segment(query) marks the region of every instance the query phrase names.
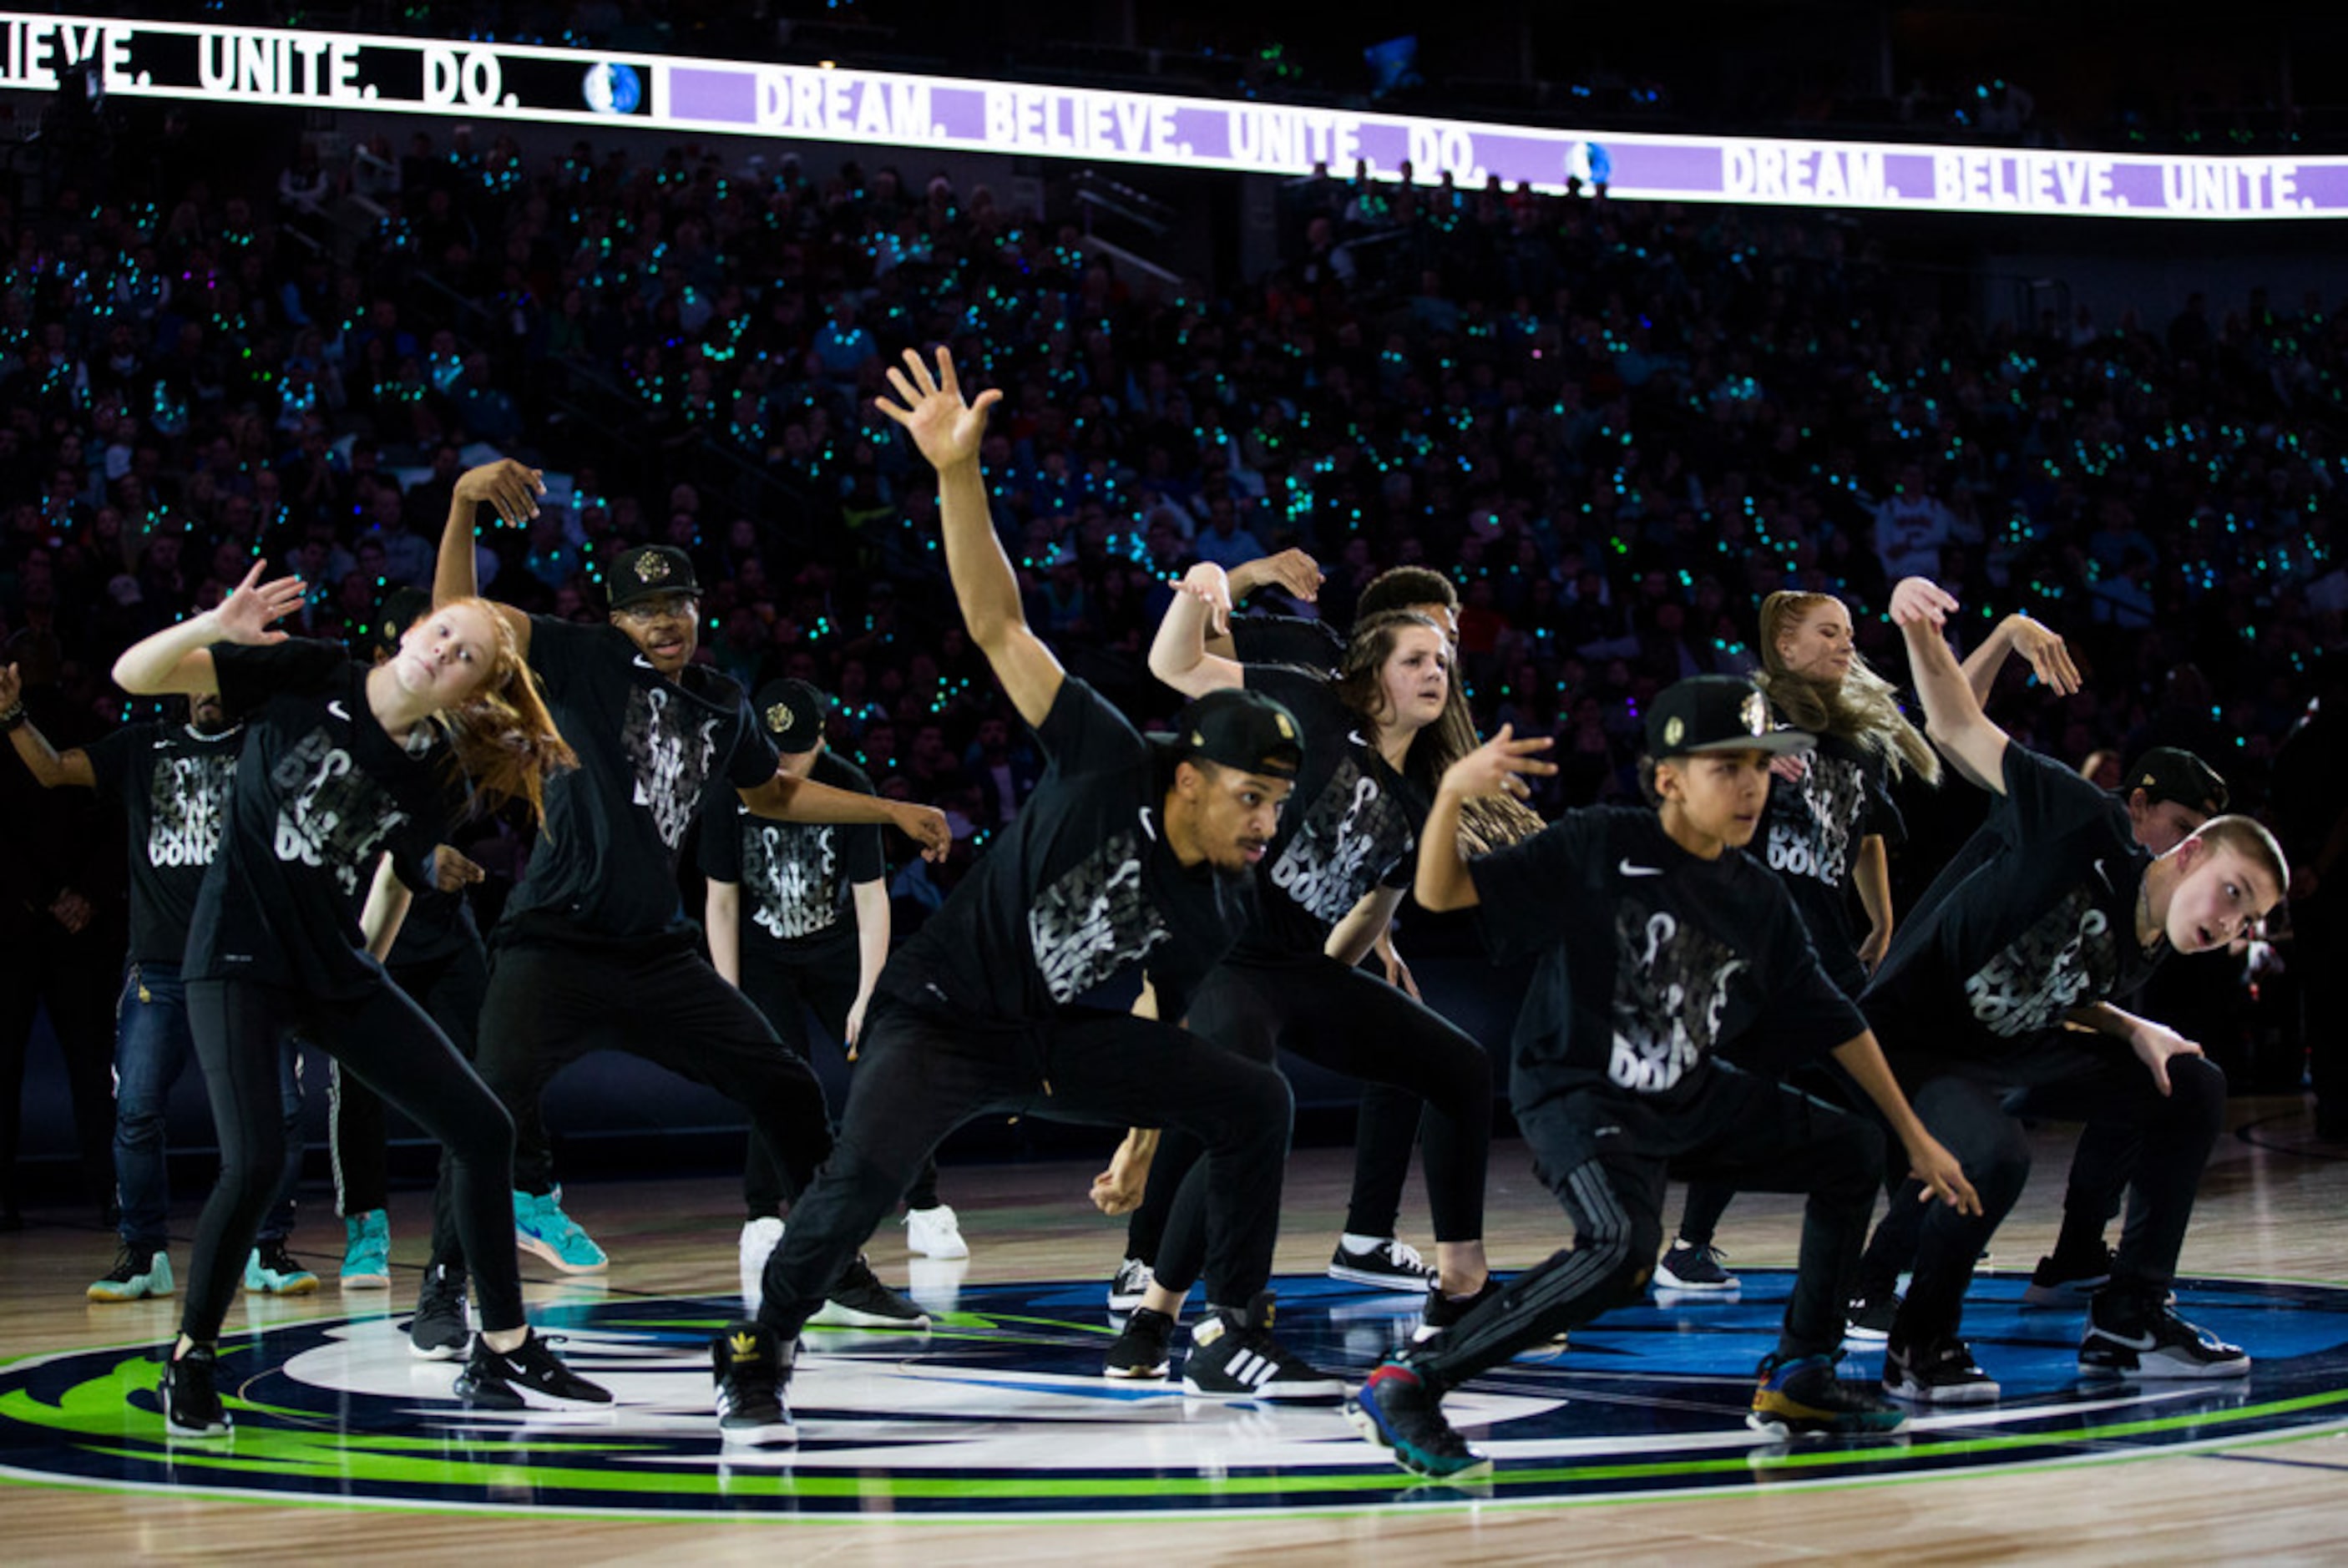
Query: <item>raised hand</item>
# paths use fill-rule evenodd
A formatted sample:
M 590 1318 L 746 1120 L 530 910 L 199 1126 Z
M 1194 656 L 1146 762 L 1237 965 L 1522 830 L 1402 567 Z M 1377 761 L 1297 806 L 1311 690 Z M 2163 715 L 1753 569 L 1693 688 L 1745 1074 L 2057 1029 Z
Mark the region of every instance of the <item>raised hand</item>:
M 259 581 L 265 563 L 258 559 L 241 582 L 211 613 L 223 641 L 263 646 L 288 640 L 286 633 L 271 629 L 273 623 L 302 605 L 306 585 L 297 577 L 283 577 L 263 583 Z
M 2068 653 L 2065 638 L 2025 614 L 2017 614 L 2013 628 L 2013 647 L 2028 661 L 2038 679 L 2057 695 L 2067 696 L 2082 690 L 2083 683 L 2079 671 Z
M 1241 564 L 1230 573 L 1230 591 L 1234 597 L 1243 597 L 1256 588 L 1268 585 L 1278 586 L 1293 598 L 1305 603 L 1314 602 L 1325 576 L 1315 559 L 1302 549 L 1291 548 L 1271 556 Z
M 891 366 L 886 374 L 902 404 L 877 397 L 874 407 L 907 430 L 923 457 L 937 469 L 975 461 L 983 435 L 986 412 L 1002 397 L 999 389 L 990 387 L 967 403 L 960 389 L 950 352 L 942 346 L 937 349 L 935 376 L 914 349 L 904 351 L 902 367 Z
M 1233 610 L 1233 596 L 1231 583 L 1223 568 L 1212 562 L 1202 562 L 1193 566 L 1175 585 L 1178 590 L 1200 600 L 1207 608 L 1212 634 L 1226 634 Z
M 491 505 L 505 526 L 522 526 L 540 513 L 539 499 L 545 491 L 542 472 L 507 458 L 461 473 L 455 486 L 454 496 L 458 502 Z
M 1896 586 L 1891 596 L 1889 613 L 1894 624 L 1903 628 L 1917 623 L 1928 624 L 1937 630 L 1943 627 L 1948 615 L 1957 611 L 1960 602 L 1927 578 L 1917 576 L 1904 579 Z
M 1557 772 L 1556 764 L 1539 759 L 1532 754 L 1550 748 L 1554 738 L 1547 736 L 1516 739 L 1511 726 L 1504 725 L 1491 739 L 1453 764 L 1444 774 L 1439 789 L 1463 800 L 1507 794 L 1521 799 L 1530 794 L 1524 776 L 1549 776 Z

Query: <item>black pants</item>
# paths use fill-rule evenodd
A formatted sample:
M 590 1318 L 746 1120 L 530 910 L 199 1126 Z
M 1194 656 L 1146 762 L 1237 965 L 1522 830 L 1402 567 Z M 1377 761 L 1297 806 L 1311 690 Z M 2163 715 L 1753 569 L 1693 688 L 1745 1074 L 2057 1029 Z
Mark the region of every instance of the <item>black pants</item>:
M 1246 1060 L 1171 1025 L 1089 1009 L 1066 1008 L 1044 1023 L 1020 1027 L 981 1027 L 880 998 L 869 1009 L 860 1062 L 833 1156 L 796 1205 L 783 1242 L 767 1263 L 760 1321 L 791 1337 L 944 1136 L 973 1116 L 992 1112 L 1110 1127 L 1155 1126 L 1192 1135 L 1204 1145 L 1206 1278 L 1211 1301 L 1242 1306 L 1269 1281 L 1292 1102 L 1285 1081 L 1273 1068 Z
M 330 1082 L 329 1146 L 339 1214 L 348 1219 L 387 1206 L 387 1124 L 383 1099 L 336 1064 L 333 1063 Z M 392 981 L 423 1007 L 468 1062 L 476 1060 L 478 1024 L 486 991 L 487 964 L 485 949 L 475 940 L 439 958 L 390 969 Z M 544 1131 L 534 1123 L 516 1129 L 517 1150 L 529 1146 L 543 1159 Z
M 474 1264 L 482 1327 L 493 1332 L 524 1326 L 510 1196 L 513 1126 L 495 1096 L 418 1005 L 387 980 L 355 1001 L 325 1000 L 275 987 L 240 982 L 191 982 L 188 987 L 190 1021 L 221 1148 L 221 1174 L 201 1215 L 180 1330 L 200 1344 L 215 1341 L 283 1165 L 284 1136 L 278 1057 L 294 1034 L 319 1045 L 346 1069 L 441 1143 L 455 1224 Z
M 742 989 L 774 1028 L 784 1047 L 801 1060 L 811 1064 L 813 1045 L 806 1022 L 809 1012 L 834 1042 L 845 1048 L 848 1017 L 859 987 L 860 954 L 852 940 L 802 957 L 777 953 L 755 956 L 746 951 L 742 959 Z M 779 1214 L 786 1197 L 779 1162 L 759 1130 L 752 1128 L 743 1177 L 747 1214 L 753 1219 Z M 926 1160 L 904 1199 L 911 1208 L 929 1208 L 938 1205 L 936 1162 Z
M 1874 1108 L 1839 1066 L 1824 1057 L 1776 1071 L 1777 1064 L 1749 1068 L 1758 1076 L 1781 1078 L 1801 1092 L 1869 1119 L 1877 1119 Z M 1735 1188 L 1708 1181 L 1690 1181 L 1676 1235 L 1694 1245 L 1710 1246 L 1721 1218 L 1735 1196 Z
M 2067 1175 L 2056 1253 L 2066 1258 L 2085 1257 L 2099 1250 L 2110 1222 L 2118 1212 L 2143 1149 L 2142 1129 L 2125 1123 L 2092 1122 L 2082 1128 Z M 1905 1178 L 1895 1184 L 1889 1210 L 1878 1225 L 1862 1258 L 1859 1292 L 1872 1298 L 1890 1294 L 1900 1274 L 1912 1268 L 1928 1211 L 1921 1183 Z M 2018 1110 L 2028 1102 L 2020 1096 L 2010 1096 L 2007 1109 Z
M 17 1202 L 15 1164 L 21 1131 L 23 1083 L 36 1010 L 45 1005 L 62 1055 L 84 1186 L 90 1198 L 100 1201 L 116 1190 L 112 1154 L 116 1109 L 111 1074 L 114 1041 L 112 1007 L 120 983 L 123 945 L 117 930 L 111 942 L 94 926 L 78 934 L 67 933 L 45 912 L 29 915 L 34 930 L 24 941 L 0 943 L 0 1207 L 14 1209 Z
M 1718 1065 L 1686 1105 L 1661 1108 L 1613 1090 L 1589 1089 L 1543 1102 L 1518 1115 L 1540 1176 L 1574 1222 L 1574 1244 L 1525 1273 L 1408 1360 L 1440 1392 L 1528 1348 L 1637 1296 L 1647 1282 L 1662 1244 L 1662 1207 L 1670 1170 L 1734 1189 L 1807 1193 L 1797 1277 L 1781 1331 L 1782 1355 L 1831 1354 L 1842 1341 L 1843 1315 L 1882 1165 L 1882 1136 L 1876 1125 L 1779 1084 Z
M 1366 974 L 1315 954 L 1303 960 L 1266 963 L 1226 961 L 1203 980 L 1191 1002 L 1188 1022 L 1193 1032 L 1251 1061 L 1271 1064 L 1283 1047 L 1323 1068 L 1406 1090 L 1423 1101 L 1424 1161 L 1435 1236 L 1438 1243 L 1480 1240 L 1492 1113 L 1489 1060 L 1477 1042 L 1406 994 Z M 1181 1166 L 1189 1150 L 1178 1144 L 1171 1163 L 1162 1144 L 1149 1181 L 1179 1183 L 1153 1266 L 1157 1284 L 1182 1293 L 1199 1277 L 1203 1256 L 1204 1189 L 1195 1165 Z
M 2169 1062 L 2171 1094 L 2161 1096 L 2147 1069 L 2122 1042 L 2075 1032 L 2049 1034 L 2013 1057 L 1981 1063 L 1931 1049 L 1932 1032 L 1901 1017 L 1879 1019 L 1877 1030 L 1914 1109 L 1928 1130 L 1961 1161 L 1984 1207 L 1981 1216 L 1962 1215 L 1937 1202 L 1925 1207 L 1914 1250 L 1914 1274 L 1892 1335 L 1896 1344 L 1916 1345 L 1959 1332 L 1963 1298 L 1975 1262 L 2025 1185 L 2030 1166 L 2028 1141 L 2017 1116 L 2085 1122 L 2104 1155 L 2134 1156 L 2126 1181 L 2132 1193 L 2114 1269 L 2116 1284 L 2132 1290 L 2165 1292 L 2173 1278 L 2203 1171 L 2222 1125 L 2226 1089 L 2223 1071 L 2206 1058 L 2184 1057 Z M 2108 1191 L 2116 1172 L 2107 1170 L 2094 1180 Z
M 758 1010 L 695 952 L 682 943 L 664 938 L 630 947 L 532 941 L 502 944 L 494 951 L 480 1024 L 479 1065 L 483 1078 L 519 1122 L 536 1121 L 544 1087 L 564 1066 L 597 1049 L 622 1049 L 716 1090 L 743 1107 L 777 1152 L 790 1195 L 801 1191 L 831 1150 L 829 1119 L 821 1087 L 806 1063 L 785 1050 Z M 551 1171 L 543 1159 L 515 1167 L 515 1187 L 541 1195 L 551 1190 Z M 456 1266 L 463 1260 L 459 1238 L 436 1223 L 434 1262 Z

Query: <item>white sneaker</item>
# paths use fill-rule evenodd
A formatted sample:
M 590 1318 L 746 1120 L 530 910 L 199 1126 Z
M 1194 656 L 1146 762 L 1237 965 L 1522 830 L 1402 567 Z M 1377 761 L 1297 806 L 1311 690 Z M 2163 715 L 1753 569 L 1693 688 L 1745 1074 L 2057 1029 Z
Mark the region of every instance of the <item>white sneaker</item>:
M 1132 1256 L 1124 1259 L 1114 1275 L 1107 1294 L 1107 1303 L 1111 1311 L 1130 1312 L 1141 1305 L 1153 1277 L 1152 1266 Z
M 908 1250 L 938 1260 L 956 1260 L 969 1257 L 969 1247 L 959 1231 L 956 1212 L 949 1206 L 942 1203 L 931 1208 L 909 1210 L 905 1217 Z
M 785 1222 L 774 1216 L 764 1216 L 746 1222 L 739 1242 L 741 1293 L 747 1317 L 756 1317 L 763 1299 L 762 1281 L 765 1264 L 785 1236 Z

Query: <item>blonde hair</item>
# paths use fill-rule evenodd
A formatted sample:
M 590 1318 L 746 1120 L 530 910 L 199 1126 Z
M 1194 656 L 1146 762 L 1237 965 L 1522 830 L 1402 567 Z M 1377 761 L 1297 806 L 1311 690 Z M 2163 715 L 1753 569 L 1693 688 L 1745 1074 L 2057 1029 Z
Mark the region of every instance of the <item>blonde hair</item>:
M 1765 666 L 1753 678 L 1788 723 L 1815 734 L 1835 735 L 1881 756 L 1895 779 L 1910 769 L 1928 784 L 1938 785 L 1941 777 L 1941 760 L 1925 737 L 1900 709 L 1894 686 L 1874 673 L 1854 648 L 1850 670 L 1839 683 L 1821 682 L 1788 668 L 1779 645 L 1782 638 L 1815 610 L 1842 603 L 1832 594 L 1777 591 L 1764 600 L 1760 614 L 1759 650 Z
M 579 766 L 577 757 L 559 732 L 545 703 L 540 681 L 522 655 L 515 633 L 498 605 L 476 596 L 451 600 L 429 608 L 417 621 L 458 606 L 472 608 L 492 629 L 492 654 L 488 670 L 464 701 L 431 716 L 451 745 L 453 763 L 471 792 L 477 810 L 486 813 L 515 799 L 525 801 L 533 820 L 543 822 L 544 784 L 550 776 Z

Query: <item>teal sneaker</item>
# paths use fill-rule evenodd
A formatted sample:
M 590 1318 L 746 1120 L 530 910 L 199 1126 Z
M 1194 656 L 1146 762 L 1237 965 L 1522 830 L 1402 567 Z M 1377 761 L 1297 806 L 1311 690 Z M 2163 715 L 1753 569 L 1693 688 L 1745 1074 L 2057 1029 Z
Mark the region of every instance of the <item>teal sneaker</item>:
M 243 1287 L 247 1292 L 280 1295 L 311 1295 L 320 1287 L 316 1275 L 293 1260 L 282 1239 L 263 1243 L 252 1253 L 244 1272 Z
M 513 1192 L 518 1246 L 535 1254 L 566 1274 L 602 1273 L 608 1265 L 608 1255 L 561 1207 L 561 1190 L 559 1185 L 542 1197 L 517 1190 Z
M 345 1218 L 346 1248 L 340 1273 L 340 1285 L 345 1291 L 388 1289 L 388 1234 L 387 1212 L 380 1208 Z
M 167 1253 L 160 1247 L 149 1252 L 122 1243 L 113 1270 L 88 1286 L 86 1294 L 92 1303 L 122 1303 L 154 1297 L 169 1297 L 176 1288 Z

